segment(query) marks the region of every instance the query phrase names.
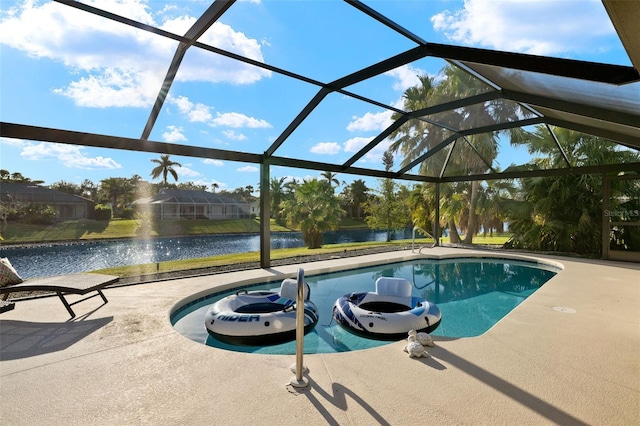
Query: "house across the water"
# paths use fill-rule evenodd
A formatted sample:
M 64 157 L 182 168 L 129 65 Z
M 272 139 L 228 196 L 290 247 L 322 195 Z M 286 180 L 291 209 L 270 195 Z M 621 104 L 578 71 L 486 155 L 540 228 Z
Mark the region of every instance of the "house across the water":
M 240 201 L 230 197 L 201 190 L 161 189 L 157 196 L 135 200 L 134 205 L 138 208 L 148 208 L 153 215 L 160 220 L 171 219 L 235 219 L 251 217 L 250 202 Z
M 2 182 L 0 185 L 0 198 L 3 203 L 8 203 L 25 204 L 35 206 L 50 206 L 56 211 L 56 220 L 95 219 L 95 202 L 89 199 L 76 195 L 66 193 L 31 183 L 7 182 Z

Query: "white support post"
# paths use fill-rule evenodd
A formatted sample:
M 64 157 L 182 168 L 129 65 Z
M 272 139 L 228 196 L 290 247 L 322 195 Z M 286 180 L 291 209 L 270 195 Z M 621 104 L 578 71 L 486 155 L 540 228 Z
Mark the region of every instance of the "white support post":
M 296 353 L 295 376 L 291 378 L 290 383 L 293 386 L 297 388 L 304 388 L 308 386 L 309 382 L 307 378 L 303 377 L 304 368 L 303 364 L 304 344 L 304 270 L 299 267 L 297 278 L 297 289 L 296 312 Z

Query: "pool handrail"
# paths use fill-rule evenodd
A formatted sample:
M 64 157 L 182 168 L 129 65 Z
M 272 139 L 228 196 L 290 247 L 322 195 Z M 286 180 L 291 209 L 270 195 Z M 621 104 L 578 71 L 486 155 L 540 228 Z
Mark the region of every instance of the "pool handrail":
M 303 375 L 304 368 L 303 364 L 304 344 L 304 270 L 300 267 L 297 272 L 297 289 L 296 312 L 296 353 L 295 376 L 291 378 L 290 383 L 293 386 L 297 388 L 303 388 L 308 386 L 309 382 Z
M 436 239 L 428 232 L 422 228 L 418 226 L 414 226 L 412 233 L 412 253 L 415 253 L 415 238 L 416 230 L 420 230 L 424 234 L 429 237 L 431 237 L 434 241 L 430 248 L 432 248 L 436 246 Z M 419 254 L 421 251 L 425 246 L 421 246 L 418 251 Z

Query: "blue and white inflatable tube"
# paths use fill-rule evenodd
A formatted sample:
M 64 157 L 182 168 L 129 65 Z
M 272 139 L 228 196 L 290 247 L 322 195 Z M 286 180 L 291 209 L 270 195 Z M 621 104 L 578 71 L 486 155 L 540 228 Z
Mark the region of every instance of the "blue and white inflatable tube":
M 279 291 L 240 291 L 233 295 L 226 297 L 215 303 L 208 309 L 205 315 L 205 325 L 209 334 L 216 339 L 229 344 L 249 346 L 259 346 L 279 344 L 294 340 L 296 336 L 296 313 L 297 281 L 293 279 L 284 279 Z M 315 304 L 309 300 L 310 290 L 308 285 L 305 281 L 304 324 L 304 334 L 309 333 L 314 329 L 319 319 L 318 310 Z
M 333 318 L 347 331 L 362 337 L 379 340 L 398 340 L 406 338 L 410 330 L 429 333 L 435 330 L 440 324 L 442 316 L 438 306 L 420 297 L 415 297 L 411 295 L 412 284 L 405 279 L 383 277 L 376 280 L 376 291 L 347 294 L 337 299 L 333 307 Z

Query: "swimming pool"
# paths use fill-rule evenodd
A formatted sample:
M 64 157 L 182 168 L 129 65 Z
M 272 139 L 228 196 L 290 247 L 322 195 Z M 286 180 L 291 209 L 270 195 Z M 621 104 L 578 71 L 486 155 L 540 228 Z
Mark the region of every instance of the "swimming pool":
M 346 293 L 373 291 L 375 280 L 380 277 L 401 277 L 413 282 L 413 294 L 424 298 L 437 304 L 442 313 L 442 323 L 431 335 L 453 338 L 471 337 L 483 334 L 552 277 L 560 271 L 556 266 L 535 262 L 484 257 L 480 258 L 460 258 L 440 260 L 424 259 L 387 264 L 304 277 L 311 289 L 311 299 L 319 309 L 320 319 L 314 331 L 306 335 L 304 341 L 304 353 L 331 353 L 367 349 L 391 343 L 362 338 L 345 331 L 332 319 L 331 311 L 335 300 Z M 295 341 L 271 346 L 235 346 L 218 341 L 208 334 L 204 325 L 204 317 L 207 310 L 213 303 L 241 289 L 262 290 L 279 287 L 281 280 L 247 286 L 237 287 L 232 290 L 211 294 L 179 307 L 171 315 L 171 323 L 178 332 L 195 341 L 211 346 L 234 351 L 270 354 L 295 354 Z

